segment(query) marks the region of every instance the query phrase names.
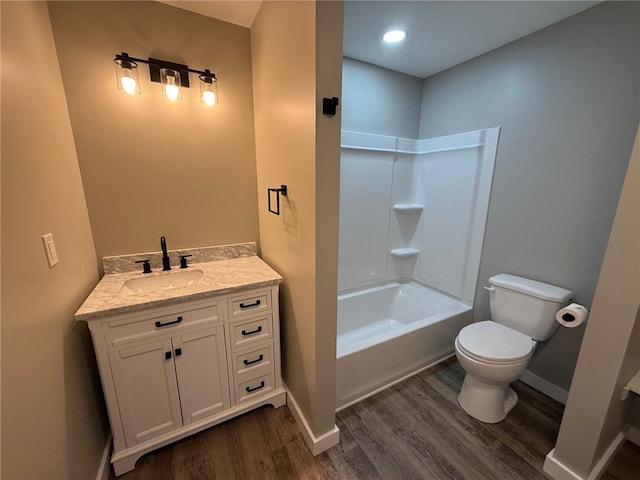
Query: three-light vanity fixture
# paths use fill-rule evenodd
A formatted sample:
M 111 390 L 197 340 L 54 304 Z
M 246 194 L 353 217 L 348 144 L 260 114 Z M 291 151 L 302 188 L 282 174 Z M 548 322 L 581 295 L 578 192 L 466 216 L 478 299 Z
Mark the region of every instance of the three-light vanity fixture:
M 192 69 L 186 65 L 152 58 L 142 59 L 129 56 L 125 51 L 115 55 L 117 85 L 119 90 L 130 95 L 137 95 L 141 94 L 138 72 L 138 63 L 148 64 L 151 82 L 161 82 L 163 95 L 173 102 L 182 98 L 181 88 L 189 88 L 189 73 L 198 74 L 200 84 L 201 102 L 208 107 L 218 104 L 217 77 L 208 68 L 203 71 Z

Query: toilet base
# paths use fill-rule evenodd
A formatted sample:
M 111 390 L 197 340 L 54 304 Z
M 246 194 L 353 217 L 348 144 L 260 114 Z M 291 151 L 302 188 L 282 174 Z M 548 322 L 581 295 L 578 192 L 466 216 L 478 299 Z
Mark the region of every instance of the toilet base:
M 516 393 L 509 385 L 493 384 L 482 381 L 467 373 L 463 382 L 461 390 L 458 396 L 458 402 L 465 412 L 477 419 L 485 423 L 497 423 L 503 420 L 510 411 L 514 408 L 518 401 L 518 397 Z

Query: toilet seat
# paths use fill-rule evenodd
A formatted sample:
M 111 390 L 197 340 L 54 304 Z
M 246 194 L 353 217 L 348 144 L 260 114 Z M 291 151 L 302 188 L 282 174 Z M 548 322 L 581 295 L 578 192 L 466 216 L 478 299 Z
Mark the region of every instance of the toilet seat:
M 508 364 L 517 363 L 529 357 L 532 353 L 535 346 L 535 342 L 530 337 L 512 329 L 492 321 L 483 321 L 470 324 L 462 329 L 459 333 L 456 342 L 459 348 L 463 353 L 480 362 L 491 364 Z

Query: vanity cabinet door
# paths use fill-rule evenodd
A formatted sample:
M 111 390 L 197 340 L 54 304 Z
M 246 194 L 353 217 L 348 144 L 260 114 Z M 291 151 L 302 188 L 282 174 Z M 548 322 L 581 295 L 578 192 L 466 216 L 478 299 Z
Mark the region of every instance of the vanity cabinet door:
M 186 333 L 172 338 L 175 360 L 175 367 L 177 375 L 182 409 L 182 417 L 184 426 L 218 413 L 230 407 L 230 399 L 228 383 L 227 365 L 224 338 L 224 326 L 220 326 L 196 332 Z
M 116 349 L 109 352 L 111 368 L 127 447 L 131 447 L 173 430 L 182 425 L 182 421 L 173 355 L 172 339 L 163 339 L 132 347 Z

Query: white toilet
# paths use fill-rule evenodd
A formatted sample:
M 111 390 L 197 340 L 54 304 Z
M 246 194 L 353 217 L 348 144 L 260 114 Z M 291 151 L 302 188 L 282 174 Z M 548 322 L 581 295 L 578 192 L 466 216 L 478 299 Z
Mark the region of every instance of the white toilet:
M 573 294 L 569 290 L 514 275 L 500 274 L 489 278 L 490 305 L 492 320 L 473 323 L 463 328 L 455 340 L 456 357 L 467 372 L 458 398 L 459 404 L 470 415 L 481 421 L 488 423 L 499 423 L 517 403 L 517 394 L 508 386 L 523 373 L 538 342 L 546 340 L 552 336 L 559 325 L 554 318 L 557 311 L 567 305 Z

